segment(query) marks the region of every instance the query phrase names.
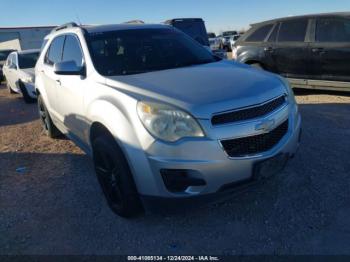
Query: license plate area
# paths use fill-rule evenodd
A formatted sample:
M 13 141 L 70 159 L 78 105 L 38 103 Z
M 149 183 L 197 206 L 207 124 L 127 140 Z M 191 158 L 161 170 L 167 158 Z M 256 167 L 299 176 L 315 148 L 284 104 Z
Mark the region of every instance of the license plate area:
M 289 158 L 288 154 L 282 154 L 282 153 L 273 157 L 256 163 L 254 167 L 253 178 L 255 180 L 260 180 L 265 179 L 271 177 L 275 175 L 283 170 Z

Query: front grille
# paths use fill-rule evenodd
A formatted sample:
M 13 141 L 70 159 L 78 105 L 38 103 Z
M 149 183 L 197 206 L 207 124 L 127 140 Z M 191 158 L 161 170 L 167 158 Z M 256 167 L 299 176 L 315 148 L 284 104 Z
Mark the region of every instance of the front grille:
M 271 132 L 263 134 L 241 138 L 228 140 L 222 140 L 221 143 L 223 147 L 227 154 L 231 157 L 240 157 L 252 155 L 264 152 L 269 150 L 275 146 L 284 136 L 287 132 L 288 128 L 288 120 L 287 120 L 273 130 Z
M 219 125 L 224 124 L 241 121 L 252 119 L 263 116 L 271 112 L 272 112 L 281 106 L 285 103 L 285 96 L 281 96 L 279 97 L 274 99 L 266 103 L 252 107 L 240 110 L 233 111 L 216 115 L 211 118 L 212 125 Z

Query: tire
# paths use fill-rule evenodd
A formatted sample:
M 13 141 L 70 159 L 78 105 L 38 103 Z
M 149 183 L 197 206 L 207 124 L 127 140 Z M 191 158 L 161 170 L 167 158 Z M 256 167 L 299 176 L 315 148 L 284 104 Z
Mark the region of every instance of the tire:
M 61 136 L 62 134 L 53 123 L 48 111 L 41 96 L 39 95 L 37 100 L 38 102 L 38 107 L 39 115 L 43 129 L 46 135 L 50 137 L 51 138 L 55 138 Z
M 250 64 L 250 65 L 255 68 L 260 70 L 264 70 L 264 69 L 260 63 L 254 63 Z
M 142 213 L 143 209 L 129 166 L 122 152 L 114 140 L 110 135 L 106 134 L 107 135 L 102 135 L 93 140 L 92 144 L 93 152 L 93 160 L 97 177 L 109 206 L 113 212 L 122 217 L 128 218 L 136 216 Z
M 29 96 L 27 89 L 26 89 L 24 84 L 20 81 L 19 80 L 18 84 L 22 94 L 23 98 L 25 102 L 26 103 L 28 104 L 36 102 L 36 99 L 33 98 Z

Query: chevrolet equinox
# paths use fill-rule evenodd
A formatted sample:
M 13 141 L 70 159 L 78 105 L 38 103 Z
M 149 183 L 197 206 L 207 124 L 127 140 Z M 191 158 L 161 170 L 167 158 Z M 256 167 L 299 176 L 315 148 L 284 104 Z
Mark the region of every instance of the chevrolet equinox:
M 191 38 L 173 27 L 166 25 L 129 24 L 94 26 L 80 26 L 70 23 L 56 28 L 46 37 L 36 68 L 35 86 L 38 97 L 38 106 L 43 128 L 49 137 L 55 137 L 63 133 L 73 141 L 93 159 L 96 174 L 110 208 L 120 216 L 129 217 L 137 214 L 146 207 L 161 203 L 185 202 L 234 191 L 238 184 L 261 180 L 280 171 L 296 151 L 299 143 L 301 120 L 294 96 L 288 83 L 279 76 L 255 69 L 249 66 L 218 58 Z

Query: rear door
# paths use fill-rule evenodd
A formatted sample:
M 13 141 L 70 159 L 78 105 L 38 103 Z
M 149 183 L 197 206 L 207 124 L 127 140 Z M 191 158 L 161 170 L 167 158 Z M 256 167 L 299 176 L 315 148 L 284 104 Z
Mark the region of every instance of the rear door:
M 286 77 L 295 78 L 306 78 L 308 74 L 307 71 L 308 68 L 307 65 L 309 57 L 309 44 L 306 37 L 308 28 L 309 20 L 310 19 L 302 18 L 300 19 L 296 19 L 284 21 L 280 23 L 277 39 L 274 46 L 272 55 L 276 71 L 278 73 Z
M 318 80 L 344 81 L 349 82 L 350 80 L 350 19 L 343 17 L 320 17 L 315 19 L 315 41 L 310 45 L 313 63 L 313 71 L 312 78 Z

